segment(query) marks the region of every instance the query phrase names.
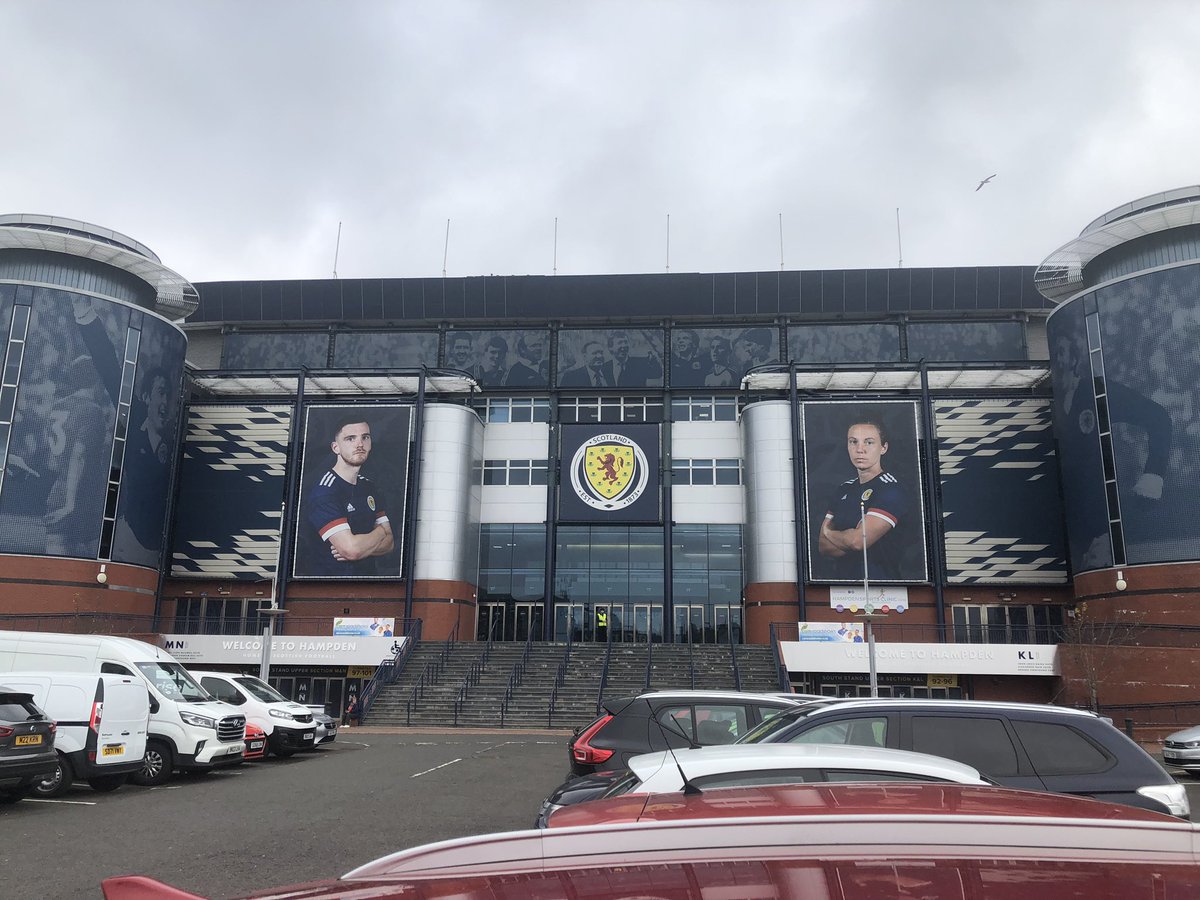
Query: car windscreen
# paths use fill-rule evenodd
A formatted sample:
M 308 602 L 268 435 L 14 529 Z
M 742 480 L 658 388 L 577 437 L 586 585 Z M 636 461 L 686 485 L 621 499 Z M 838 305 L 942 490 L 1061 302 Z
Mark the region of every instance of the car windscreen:
M 243 676 L 232 679 L 256 699 L 265 702 L 288 702 L 285 697 L 268 684 L 252 676 Z
M 0 693 L 0 721 L 13 722 L 22 722 L 32 719 L 42 718 L 43 714 L 37 706 L 33 703 L 31 695 L 20 693 Z
M 763 721 L 740 738 L 736 743 L 743 744 L 748 744 L 764 742 L 773 734 L 789 727 L 806 715 L 809 709 L 803 707 L 793 710 L 788 710 Z
M 172 700 L 188 702 L 205 702 L 215 699 L 177 662 L 138 662 L 137 667 L 162 695 Z

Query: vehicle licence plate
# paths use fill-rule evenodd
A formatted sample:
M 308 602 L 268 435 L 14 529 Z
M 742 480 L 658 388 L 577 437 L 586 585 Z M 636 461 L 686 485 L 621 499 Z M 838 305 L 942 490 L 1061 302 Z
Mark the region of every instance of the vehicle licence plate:
M 305 741 L 309 741 L 313 740 L 314 734 L 315 733 L 309 732 L 305 733 L 302 739 Z
M 123 755 L 125 746 L 124 744 L 111 744 L 102 746 L 102 756 L 116 756 Z
M 264 741 L 252 741 L 249 746 L 252 751 L 256 751 L 261 749 L 264 745 Z
M 17 746 L 36 746 L 42 744 L 42 735 L 38 734 L 34 734 L 32 735 L 21 735 L 16 737 L 14 743 Z

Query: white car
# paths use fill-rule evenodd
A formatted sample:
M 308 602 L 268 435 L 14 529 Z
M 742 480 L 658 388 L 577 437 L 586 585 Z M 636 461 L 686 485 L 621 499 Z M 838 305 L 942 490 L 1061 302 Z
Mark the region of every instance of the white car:
M 803 745 L 764 744 L 717 746 L 671 752 L 657 752 L 634 757 L 628 762 L 632 778 L 624 791 L 614 787 L 606 796 L 628 793 L 664 793 L 684 790 L 685 775 L 689 786 L 699 789 L 822 782 L 903 781 L 929 781 L 979 785 L 989 783 L 975 768 L 952 760 L 921 753 L 872 747 L 815 744 Z
M 1162 754 L 1163 760 L 1166 764 L 1182 768 L 1192 773 L 1200 769 L 1200 726 L 1192 726 L 1167 736 L 1164 742 Z

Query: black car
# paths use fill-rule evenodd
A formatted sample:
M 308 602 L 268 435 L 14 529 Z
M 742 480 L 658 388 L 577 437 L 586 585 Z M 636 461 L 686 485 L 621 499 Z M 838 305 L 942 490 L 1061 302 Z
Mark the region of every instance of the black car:
M 35 705 L 31 694 L 12 691 L 0 692 L 0 803 L 13 803 L 31 793 L 35 783 L 52 776 L 56 773 L 58 764 L 54 746 L 56 724 Z
M 630 758 L 643 753 L 668 749 L 734 743 L 757 725 L 805 701 L 805 697 L 782 694 L 761 694 L 731 691 L 697 691 L 682 690 L 654 692 L 604 701 L 601 714 L 589 724 L 578 730 L 568 743 L 570 771 L 575 777 L 603 770 L 623 770 Z
M 1045 705 L 948 700 L 847 700 L 834 704 L 812 704 L 782 715 L 745 735 L 743 743 L 798 742 L 867 745 L 922 752 L 964 762 L 1002 786 L 1076 795 L 1188 817 L 1190 813 L 1186 792 L 1155 759 L 1106 719 L 1088 711 Z

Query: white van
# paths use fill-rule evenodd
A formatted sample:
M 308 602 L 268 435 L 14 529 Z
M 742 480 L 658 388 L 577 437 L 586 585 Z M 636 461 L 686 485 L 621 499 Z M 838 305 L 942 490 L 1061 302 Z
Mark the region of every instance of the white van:
M 166 783 L 175 769 L 198 770 L 239 763 L 244 751 L 245 717 L 213 699 L 166 650 L 134 639 L 100 635 L 82 635 L 0 630 L 0 678 L 10 672 L 35 671 L 90 672 L 140 677 L 149 688 L 150 725 L 142 769 L 129 778 L 136 783 L 147 785 Z
M 55 746 L 58 756 L 58 768 L 53 777 L 34 784 L 34 796 L 51 797 L 65 793 L 75 780 L 84 780 L 97 791 L 112 791 L 124 784 L 128 777 L 142 768 L 147 741 L 150 713 L 149 694 L 142 679 L 135 676 L 49 672 L 20 672 L 0 675 L 0 691 L 15 690 L 26 692 L 57 723 Z
M 247 722 L 255 724 L 267 734 L 270 752 L 285 758 L 300 750 L 308 750 L 315 746 L 316 726 L 312 712 L 308 707 L 288 700 L 267 683 L 254 676 L 192 669 L 191 674 L 198 679 L 203 687 L 217 699 L 235 706 L 245 715 Z

